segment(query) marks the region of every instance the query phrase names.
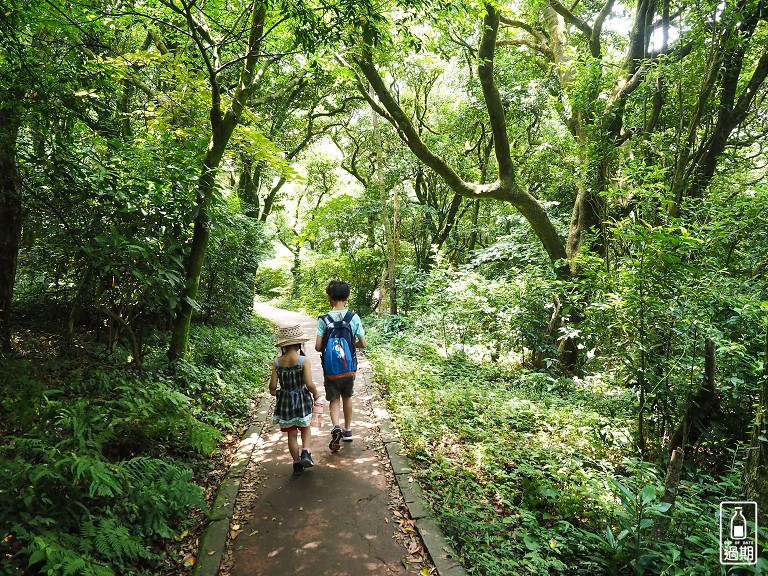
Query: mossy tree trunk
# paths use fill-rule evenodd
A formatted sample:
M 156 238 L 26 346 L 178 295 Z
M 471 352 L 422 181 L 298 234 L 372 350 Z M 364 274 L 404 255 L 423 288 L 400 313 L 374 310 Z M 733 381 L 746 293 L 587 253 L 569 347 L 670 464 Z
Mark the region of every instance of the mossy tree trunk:
M 253 89 L 253 83 L 263 35 L 266 10 L 263 4 L 252 12 L 247 50 L 236 89 L 226 113 L 222 109 L 222 88 L 219 75 L 222 68 L 214 49 L 213 56 L 208 54 L 206 46 L 210 43 L 210 35 L 190 11 L 184 13 L 209 72 L 209 80 L 211 88 L 211 105 L 210 118 L 212 133 L 208 149 L 203 160 L 201 173 L 197 187 L 197 215 L 194 221 L 193 235 L 189 253 L 185 265 L 185 283 L 175 314 L 168 356 L 173 361 L 184 356 L 188 347 L 190 327 L 210 234 L 210 210 L 216 187 L 216 178 L 222 158 Z

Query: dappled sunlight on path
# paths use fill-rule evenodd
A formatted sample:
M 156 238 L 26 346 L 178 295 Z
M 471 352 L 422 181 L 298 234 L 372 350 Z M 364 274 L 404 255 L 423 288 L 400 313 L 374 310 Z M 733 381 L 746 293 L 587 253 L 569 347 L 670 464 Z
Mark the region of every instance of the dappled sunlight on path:
M 256 496 L 247 509 L 240 510 L 239 529 L 232 545 L 232 564 L 229 573 L 234 576 L 307 575 L 319 576 L 419 574 L 419 568 L 402 562 L 407 553 L 394 536 L 396 531 L 390 507 L 391 475 L 387 473 L 388 461 L 379 457 L 383 449 L 370 404 L 373 395 L 364 373 L 364 361 L 355 384 L 353 428 L 354 441 L 342 443 L 341 451 L 332 454 L 328 448 L 331 425 L 326 411 L 319 430 L 313 427 L 313 455 L 315 466 L 306 470 L 303 476 L 294 477 L 285 434 L 275 425 L 266 426 L 252 455 L 252 465 L 258 469 L 258 483 L 252 487 Z M 316 319 L 300 314 L 278 310 L 258 303 L 255 312 L 280 325 L 298 322 L 313 339 L 308 343 L 306 352 L 313 365 L 313 376 L 322 394 L 323 386 L 319 355 L 313 348 Z

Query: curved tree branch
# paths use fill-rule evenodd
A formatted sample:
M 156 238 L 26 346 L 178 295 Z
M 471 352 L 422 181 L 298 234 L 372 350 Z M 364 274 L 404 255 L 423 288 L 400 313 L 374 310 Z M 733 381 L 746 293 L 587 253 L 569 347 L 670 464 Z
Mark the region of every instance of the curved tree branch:
M 374 65 L 370 47 L 366 45 L 354 58 L 354 63 L 364 75 L 387 113 L 385 117 L 396 129 L 405 143 L 418 158 L 444 180 L 447 185 L 457 194 L 474 199 L 494 199 L 509 202 L 518 209 L 530 224 L 547 252 L 553 264 L 560 270 L 559 261 L 566 258 L 565 246 L 544 208 L 535 197 L 519 187 L 515 182 L 506 129 L 505 113 L 492 76 L 492 66 L 498 22 L 498 17 L 492 6 L 487 5 L 486 22 L 493 24 L 485 27 L 479 53 L 483 55 L 479 72 L 485 78 L 481 80 L 491 121 L 494 125 L 492 130 L 497 160 L 500 165 L 500 178 L 491 184 L 480 184 L 467 182 L 461 178 L 445 160 L 433 153 L 421 139 L 411 120 L 392 95 Z M 503 141 L 500 146 L 496 139 Z
M 496 46 L 519 46 L 526 47 L 534 51 L 541 53 L 547 60 L 554 61 L 554 53 L 545 46 L 547 45 L 541 45 L 526 39 L 504 39 L 496 41 Z
M 589 38 L 590 51 L 594 58 L 599 58 L 601 54 L 601 47 L 600 36 L 604 22 L 611 12 L 615 2 L 615 0 L 607 0 L 598 14 L 593 24 L 592 31 Z
M 591 26 L 581 19 L 577 17 L 569 10 L 556 0 L 550 0 L 549 4 L 558 13 L 570 24 L 574 26 L 585 34 L 587 38 L 591 38 L 593 31 Z
M 478 73 L 490 120 L 495 146 L 495 153 L 498 165 L 500 180 L 507 186 L 514 186 L 514 172 L 511 157 L 511 153 L 506 124 L 506 115 L 497 86 L 493 77 L 494 54 L 499 23 L 499 16 L 492 4 L 486 4 L 486 16 L 483 21 L 483 33 L 480 43 Z
M 511 19 L 500 14 L 499 19 L 500 23 L 508 27 L 521 29 L 527 32 L 534 37 L 536 41 L 543 46 L 546 46 L 547 40 L 544 34 L 543 34 L 527 23 L 519 20 Z
M 507 200 L 505 193 L 496 186 L 478 187 L 463 180 L 444 160 L 433 153 L 420 138 L 410 119 L 393 97 L 373 63 L 370 50 L 366 48 L 361 55 L 355 58 L 355 62 L 370 84 L 387 113 L 384 117 L 396 128 L 400 136 L 416 156 L 445 179 L 446 183 L 459 193 L 468 196 L 481 196 Z M 367 101 L 372 102 L 369 96 Z

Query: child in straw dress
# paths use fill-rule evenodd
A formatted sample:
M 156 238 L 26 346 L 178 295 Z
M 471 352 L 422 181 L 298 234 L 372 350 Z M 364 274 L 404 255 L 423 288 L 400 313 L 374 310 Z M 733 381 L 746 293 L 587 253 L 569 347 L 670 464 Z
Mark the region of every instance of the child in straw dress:
M 287 432 L 289 451 L 293 459 L 293 474 L 298 476 L 304 473 L 304 469 L 315 465 L 311 456 L 311 424 L 313 404 L 319 397 L 319 392 L 312 379 L 310 361 L 303 353 L 302 344 L 309 340 L 299 324 L 279 328 L 276 345 L 283 351 L 273 362 L 269 388 L 270 394 L 277 397 L 272 423 L 279 423 L 281 431 Z M 302 448 L 299 452 L 298 437 L 299 431 L 301 435 Z

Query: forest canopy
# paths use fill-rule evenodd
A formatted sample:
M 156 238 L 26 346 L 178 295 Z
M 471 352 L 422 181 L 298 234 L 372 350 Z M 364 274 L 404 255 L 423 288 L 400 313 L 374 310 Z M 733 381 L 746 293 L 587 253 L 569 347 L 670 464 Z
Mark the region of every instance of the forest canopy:
M 473 574 L 552 573 L 660 574 L 719 573 L 714 507 L 721 500 L 757 500 L 762 519 L 768 509 L 768 285 L 768 187 L 766 180 L 768 9 L 764 0 L 713 2 L 649 0 L 478 2 L 470 1 L 292 2 L 162 0 L 45 2 L 6 0 L 0 10 L 0 333 L 2 498 L 21 493 L 0 515 L 0 548 L 11 574 L 68 565 L 70 574 L 119 573 L 153 561 L 147 573 L 161 573 L 175 562 L 155 544 L 183 532 L 189 509 L 207 509 L 199 468 L 247 423 L 250 399 L 265 387 L 260 366 L 269 347 L 269 329 L 251 317 L 254 296 L 314 314 L 324 311 L 327 281 L 341 277 L 353 287 L 351 304 L 372 327 L 370 355 L 378 381 L 441 524 Z M 142 517 L 136 510 L 155 497 L 165 502 L 157 517 Z M 476 432 L 491 421 L 499 438 Z

